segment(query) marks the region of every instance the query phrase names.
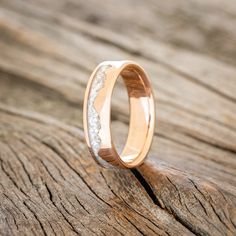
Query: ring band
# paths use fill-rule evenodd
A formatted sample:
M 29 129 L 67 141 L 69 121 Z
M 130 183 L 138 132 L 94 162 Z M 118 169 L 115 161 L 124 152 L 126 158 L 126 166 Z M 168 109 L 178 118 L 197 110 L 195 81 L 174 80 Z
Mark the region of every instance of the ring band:
M 85 138 L 91 154 L 98 163 L 105 167 L 112 167 L 114 166 L 126 168 L 132 168 L 141 164 L 144 160 L 150 148 L 153 136 L 155 123 L 155 117 L 154 100 L 149 80 L 143 69 L 137 63 L 130 61 L 105 61 L 98 65 L 93 72 L 88 82 L 85 94 L 83 115 L 84 123 Z M 128 137 L 123 151 L 119 155 L 112 141 L 111 126 L 111 102 L 112 92 L 116 81 L 119 76 L 122 77 L 128 92 L 130 108 L 130 123 Z

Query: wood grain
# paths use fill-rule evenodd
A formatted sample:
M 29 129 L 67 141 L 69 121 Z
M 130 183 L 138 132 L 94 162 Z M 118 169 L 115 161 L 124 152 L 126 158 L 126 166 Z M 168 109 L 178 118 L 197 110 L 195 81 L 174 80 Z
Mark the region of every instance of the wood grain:
M 179 1 L 137 1 L 137 5 L 130 1 L 103 1 L 34 1 L 0 0 L 0 180 L 0 235 L 236 235 L 236 82 L 235 21 L 236 7 L 232 1 Z M 109 170 L 98 167 L 89 154 L 83 137 L 82 120 L 82 110 L 83 96 L 88 77 L 98 62 L 112 59 L 132 59 L 141 64 L 149 74 L 156 97 L 157 123 L 152 149 L 146 162 L 135 170 Z M 129 122 L 126 92 L 121 82 L 117 84 L 113 100 L 113 134 L 119 148 L 123 145 Z

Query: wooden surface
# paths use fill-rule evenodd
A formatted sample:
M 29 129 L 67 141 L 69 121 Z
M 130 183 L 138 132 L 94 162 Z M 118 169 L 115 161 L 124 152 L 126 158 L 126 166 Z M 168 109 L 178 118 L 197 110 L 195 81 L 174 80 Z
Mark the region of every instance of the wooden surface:
M 236 1 L 224 0 L 158 1 L 154 0 L 142 1 L 123 0 L 119 1 L 69 0 L 38 1 L 0 0 L 0 235 L 215 235 L 236 235 L 236 40 Z M 135 170 L 109 170 L 98 167 L 89 154 L 83 137 L 82 118 L 82 106 L 84 90 L 90 73 L 100 61 L 119 59 L 133 59 L 142 65 L 150 76 L 156 97 L 157 124 L 152 149 L 146 162 Z M 119 82 L 113 101 L 113 131 L 118 147 L 123 144 L 128 125 L 127 104 L 124 87 Z

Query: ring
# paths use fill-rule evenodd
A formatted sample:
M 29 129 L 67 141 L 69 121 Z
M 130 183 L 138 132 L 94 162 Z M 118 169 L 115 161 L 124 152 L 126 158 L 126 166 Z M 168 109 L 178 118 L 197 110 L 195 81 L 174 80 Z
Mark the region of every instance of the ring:
M 104 167 L 113 167 L 132 168 L 141 164 L 144 160 L 150 148 L 153 136 L 155 123 L 155 117 L 154 100 L 149 80 L 143 68 L 134 62 L 130 61 L 104 61 L 97 66 L 89 79 L 85 93 L 83 117 L 84 124 L 85 138 L 91 154 L 98 163 Z M 123 150 L 120 155 L 116 149 L 112 140 L 111 127 L 111 99 L 114 86 L 119 76 L 122 77 L 128 92 L 130 112 L 129 133 Z

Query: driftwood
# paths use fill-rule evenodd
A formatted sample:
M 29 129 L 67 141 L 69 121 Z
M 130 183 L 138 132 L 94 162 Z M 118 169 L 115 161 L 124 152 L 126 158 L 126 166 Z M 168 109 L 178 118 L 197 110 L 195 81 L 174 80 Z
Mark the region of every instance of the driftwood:
M 0 235 L 179 235 L 236 235 L 236 71 L 234 67 L 236 63 L 236 53 L 235 49 L 236 37 L 235 21 L 236 7 L 233 1 L 156 1 L 75 1 L 34 1 L 0 0 Z M 142 166 L 133 170 L 109 170 L 98 167 L 89 154 L 84 141 L 82 123 L 82 108 L 83 96 L 87 80 L 94 67 L 102 60 L 133 59 L 142 65 L 150 76 L 156 97 L 157 125 L 152 148 L 148 158 Z M 124 142 L 123 138 L 128 128 L 127 102 L 121 82 L 117 87 L 113 102 L 113 121 L 114 137 L 120 147 Z

